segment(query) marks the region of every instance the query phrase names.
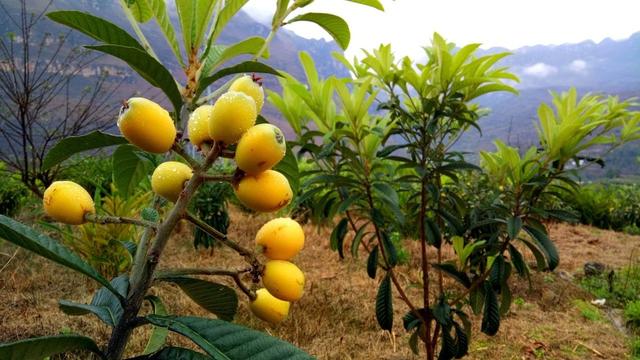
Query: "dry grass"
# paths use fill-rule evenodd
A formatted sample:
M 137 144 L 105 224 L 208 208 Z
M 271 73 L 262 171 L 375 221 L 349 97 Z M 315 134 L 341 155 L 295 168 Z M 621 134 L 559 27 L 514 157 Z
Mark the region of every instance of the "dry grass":
M 407 309 L 398 298 L 395 304 L 394 337 L 379 330 L 374 315 L 374 304 L 377 282 L 368 278 L 364 269 L 364 259 L 340 261 L 337 255 L 328 249 L 329 230 L 307 226 L 306 248 L 294 261 L 306 272 L 307 284 L 304 298 L 294 305 L 289 319 L 281 325 L 269 326 L 251 317 L 243 297 L 236 321 L 290 341 L 320 359 L 417 359 L 407 348 L 408 337 L 402 328 L 401 317 Z M 596 322 L 585 319 L 573 305 L 574 299 L 590 299 L 587 295 L 564 277 L 553 274 L 536 274 L 532 279 L 532 287 L 524 280 L 513 278 L 514 299 L 519 299 L 504 320 L 497 336 L 490 338 L 478 333 L 479 320 L 474 321 L 475 332 L 469 359 L 627 359 L 626 337 L 605 321 Z M 59 266 L 52 265 L 21 250 L 0 275 L 0 342 L 70 330 L 92 336 L 105 343 L 110 330 L 93 317 L 68 317 L 57 308 L 57 299 L 62 298 L 78 301 L 89 301 L 94 284 Z M 613 267 L 624 266 L 633 249 L 640 249 L 640 238 L 588 227 L 557 224 L 551 226 L 551 235 L 558 245 L 562 257 L 560 271 L 574 273 L 580 270 L 585 261 L 597 260 Z M 188 227 L 177 232 L 162 259 L 161 267 L 239 267 L 243 265 L 238 256 L 224 249 L 195 252 L 192 247 Z M 174 314 L 208 316 L 205 312 L 171 285 L 161 285 L 152 291 L 164 299 L 170 312 Z M 234 211 L 230 236 L 247 246 L 251 246 L 255 232 L 269 217 L 245 215 Z M 136 333 L 128 349 L 128 354 L 134 354 L 144 347 L 150 329 L 141 327 Z M 401 279 L 407 284 L 417 283 L 419 274 L 413 265 L 418 259 L 412 259 L 406 276 Z M 189 345 L 185 339 L 172 335 L 170 339 L 171 344 Z M 2 253 L 12 253 L 13 249 L 5 244 Z M 7 261 L 1 254 L 0 267 Z

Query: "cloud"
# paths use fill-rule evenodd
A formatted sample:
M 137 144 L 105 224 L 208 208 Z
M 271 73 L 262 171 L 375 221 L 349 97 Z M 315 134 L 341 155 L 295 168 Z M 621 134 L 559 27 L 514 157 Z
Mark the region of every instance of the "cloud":
M 251 17 L 255 20 L 263 24 L 271 26 L 272 17 L 275 11 L 276 5 L 276 1 L 252 0 L 250 0 L 243 8 L 248 14 Z
M 582 73 L 586 72 L 587 66 L 587 62 L 581 59 L 576 59 L 569 64 L 569 70 L 576 73 Z
M 548 77 L 546 76 L 552 75 L 558 72 L 557 68 L 551 65 L 546 64 L 542 62 L 540 62 L 533 65 L 524 68 L 523 71 L 524 74 L 536 77 L 543 78 Z

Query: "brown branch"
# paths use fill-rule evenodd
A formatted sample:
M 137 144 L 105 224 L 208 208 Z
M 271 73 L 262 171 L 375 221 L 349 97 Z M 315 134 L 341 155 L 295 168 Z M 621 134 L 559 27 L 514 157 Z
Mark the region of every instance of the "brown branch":
M 147 227 L 154 229 L 158 229 L 158 224 L 156 223 L 140 219 L 130 218 L 128 217 L 114 216 L 96 215 L 88 212 L 85 216 L 85 220 L 92 223 L 101 224 L 130 224 Z
M 235 179 L 233 174 L 224 174 L 212 175 L 204 174 L 206 175 L 202 175 L 203 180 L 209 182 L 231 182 Z
M 255 292 L 248 288 L 241 280 L 240 275 L 244 273 L 254 272 L 253 266 L 245 269 L 235 270 L 212 269 L 190 268 L 175 269 L 161 270 L 157 272 L 155 278 L 158 280 L 166 279 L 177 276 L 194 275 L 221 276 L 227 276 L 232 278 L 241 291 L 247 295 L 251 301 L 255 300 L 257 296 Z
M 173 145 L 171 149 L 178 155 L 188 162 L 191 167 L 195 169 L 200 167 L 201 163 L 189 155 L 180 144 L 176 141 Z

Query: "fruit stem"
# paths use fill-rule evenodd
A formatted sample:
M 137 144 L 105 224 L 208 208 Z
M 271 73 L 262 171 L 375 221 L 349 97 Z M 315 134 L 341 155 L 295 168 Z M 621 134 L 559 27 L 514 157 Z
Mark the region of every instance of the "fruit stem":
M 232 271 L 233 270 L 211 269 L 189 268 L 163 270 L 158 272 L 155 278 L 158 280 L 162 280 L 177 276 L 192 275 L 224 276 L 232 277 L 239 289 L 248 296 L 251 301 L 255 300 L 257 295 L 250 289 L 246 286 L 240 278 L 241 274 L 253 272 L 255 268 L 251 267 L 249 268 L 243 269 Z
M 92 223 L 101 224 L 130 224 L 147 227 L 154 229 L 158 229 L 158 224 L 156 223 L 140 219 L 130 218 L 128 217 L 114 216 L 96 215 L 88 212 L 85 216 L 85 220 Z
M 206 175 L 206 174 L 201 177 L 205 180 L 203 181 L 220 182 L 232 182 L 234 179 L 234 174 L 230 174 L 212 175 Z
M 178 142 L 175 142 L 172 147 L 172 150 L 186 161 L 187 161 L 192 168 L 199 168 L 202 164 L 197 160 L 190 156 Z
M 253 252 L 230 239 L 226 235 L 192 214 L 192 213 L 186 211 L 184 218 L 192 223 L 206 233 L 222 243 L 226 246 L 236 251 L 239 255 L 243 256 L 252 267 L 257 270 L 261 270 L 262 265 Z

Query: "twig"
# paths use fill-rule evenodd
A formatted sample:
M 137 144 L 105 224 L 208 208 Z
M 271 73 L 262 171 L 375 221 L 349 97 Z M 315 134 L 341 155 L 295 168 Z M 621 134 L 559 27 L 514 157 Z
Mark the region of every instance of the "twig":
M 251 301 L 256 299 L 257 295 L 243 283 L 240 277 L 241 274 L 245 273 L 254 272 L 254 267 L 244 269 L 237 270 L 209 269 L 192 268 L 174 269 L 159 271 L 158 272 L 155 279 L 162 280 L 168 280 L 173 277 L 177 276 L 192 275 L 226 276 L 232 277 L 238 288 L 248 296 Z
M 224 234 L 202 220 L 198 218 L 189 212 L 185 212 L 184 218 L 191 222 L 205 232 L 226 246 L 234 250 L 243 257 L 251 264 L 253 268 L 258 269 L 262 267 L 260 262 L 255 256 L 254 252 L 242 246 L 230 239 Z
M 232 174 L 211 175 L 209 175 L 205 174 L 201 177 L 205 180 L 203 181 L 207 181 L 216 182 L 214 181 L 223 182 L 232 182 L 234 179 L 234 175 Z
M 2 273 L 9 264 L 16 256 L 20 248 L 17 248 L 6 263 L 0 269 L 0 273 Z
M 192 168 L 198 168 L 201 166 L 200 162 L 195 159 L 188 154 L 181 145 L 176 142 L 176 143 L 173 144 L 172 149 L 174 152 L 187 161 Z
M 130 224 L 152 228 L 157 230 L 158 224 L 156 223 L 140 219 L 130 218 L 129 217 L 113 216 L 97 215 L 90 213 L 85 214 L 85 219 L 90 222 L 100 224 Z

